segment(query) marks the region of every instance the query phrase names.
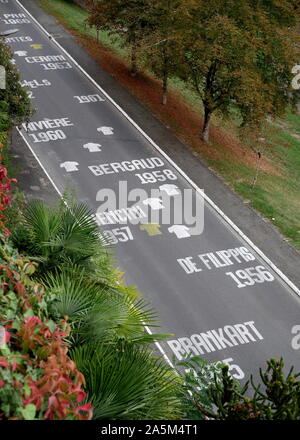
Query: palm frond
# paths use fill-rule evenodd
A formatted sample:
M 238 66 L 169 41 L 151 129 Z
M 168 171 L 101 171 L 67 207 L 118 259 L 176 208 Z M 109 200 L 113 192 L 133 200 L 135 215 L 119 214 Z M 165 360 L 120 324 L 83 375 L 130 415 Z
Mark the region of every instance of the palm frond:
M 43 279 L 46 286 L 46 294 L 52 299 L 49 307 L 51 312 L 59 317 L 68 316 L 71 321 L 81 318 L 86 315 L 88 311 L 92 310 L 95 305 L 96 300 L 100 301 L 99 287 L 95 286 L 95 283 L 87 281 L 85 273 L 83 268 L 74 265 L 72 266 L 67 266 L 48 275 Z
M 136 347 L 130 344 L 118 345 L 86 344 L 71 351 L 70 355 L 77 367 L 85 375 L 88 399 L 92 400 L 95 419 L 113 418 L 122 419 L 161 419 L 173 419 L 180 418 L 181 413 L 179 401 L 176 397 L 179 382 L 175 373 L 165 363 L 162 359 L 153 356 L 150 351 Z
M 37 200 L 30 201 L 27 208 L 24 213 L 24 227 L 29 233 L 27 239 L 32 242 L 27 248 L 37 257 L 43 256 L 49 260 L 44 263 L 42 269 L 47 270 L 52 270 L 62 264 L 71 263 L 81 264 L 88 269 L 96 270 L 95 264 L 92 260 L 98 255 L 106 255 L 99 236 L 99 228 L 90 209 L 84 204 L 75 204 L 68 206 L 62 203 L 51 207 L 47 206 L 43 201 Z
M 120 340 L 131 341 L 141 345 L 166 338 L 166 335 L 150 335 L 145 329 L 145 325 L 157 328 L 157 314 L 144 299 L 138 299 L 108 287 L 104 288 L 86 277 L 85 269 L 76 265 L 66 265 L 44 277 L 44 282 L 46 289 L 47 301 L 49 305 L 49 310 L 53 317 L 61 318 L 67 316 L 73 328 L 72 340 L 73 344 L 80 344 L 90 341 L 106 342 Z
M 104 296 L 88 313 L 84 318 L 78 331 L 81 343 L 92 340 L 99 341 L 123 340 L 141 343 L 152 342 L 156 340 L 154 335 L 153 337 L 146 332 L 144 325 L 156 327 L 157 315 L 153 308 L 149 306 L 145 300 L 139 299 L 134 299 L 127 295 L 117 296 L 109 293 L 109 289 Z M 158 336 L 160 340 L 164 336 Z
M 29 202 L 24 214 L 25 225 L 30 231 L 33 237 L 34 242 L 35 246 L 43 252 L 42 249 L 45 243 L 49 241 L 52 237 L 56 235 L 59 229 L 61 222 L 60 216 L 56 212 L 51 210 L 43 201 L 38 200 L 34 200 Z

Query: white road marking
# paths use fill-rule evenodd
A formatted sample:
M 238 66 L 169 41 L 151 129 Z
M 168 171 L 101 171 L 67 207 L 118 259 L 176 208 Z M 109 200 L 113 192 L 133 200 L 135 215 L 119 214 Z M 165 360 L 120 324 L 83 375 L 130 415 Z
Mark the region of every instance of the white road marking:
M 89 150 L 89 152 L 101 152 L 101 146 L 100 144 L 92 143 L 86 143 L 88 144 L 84 144 L 83 147 L 84 148 Z
M 79 162 L 70 161 L 66 161 L 66 162 L 60 164 L 61 169 L 62 168 L 65 168 L 66 172 L 69 172 L 78 171 Z
M 291 343 L 292 348 L 295 350 L 296 350 L 300 349 L 300 325 L 294 325 L 291 330 L 292 335 L 293 334 L 295 334 L 297 335 L 293 337 Z
M 160 186 L 159 187 L 160 191 L 164 191 L 170 196 L 174 196 L 180 194 L 179 187 L 173 184 L 165 184 Z
M 19 134 L 20 135 L 27 146 L 38 163 L 42 169 L 54 188 L 60 197 L 64 200 L 63 197 L 63 195 L 58 188 L 46 169 L 43 165 L 42 163 L 26 138 L 23 134 L 21 130 L 17 127 L 16 128 Z
M 188 337 L 181 337 L 177 339 L 167 341 L 167 343 L 179 361 L 182 360 L 185 355 L 199 356 L 220 350 L 220 351 L 229 348 L 240 345 L 254 342 L 258 342 L 265 339 L 255 326 L 255 321 L 249 321 L 232 325 L 226 325 L 217 329 L 213 329 L 205 332 L 196 333 Z
M 23 57 L 27 56 L 27 52 L 25 51 L 16 51 L 13 53 L 19 56 L 19 57 Z
M 105 136 L 109 135 L 113 135 L 114 134 L 114 130 L 113 127 L 109 127 L 103 126 L 98 128 L 97 127 L 97 131 L 105 135 Z
M 170 227 L 169 226 L 168 231 L 171 233 L 175 233 L 175 234 L 178 239 L 187 238 L 191 236 L 192 235 L 188 232 L 189 230 L 189 228 L 187 226 L 183 225 L 174 225 Z
M 164 208 L 163 204 L 161 199 L 157 198 L 148 198 L 144 200 L 143 199 L 143 204 L 146 205 L 150 206 L 152 210 L 159 210 Z

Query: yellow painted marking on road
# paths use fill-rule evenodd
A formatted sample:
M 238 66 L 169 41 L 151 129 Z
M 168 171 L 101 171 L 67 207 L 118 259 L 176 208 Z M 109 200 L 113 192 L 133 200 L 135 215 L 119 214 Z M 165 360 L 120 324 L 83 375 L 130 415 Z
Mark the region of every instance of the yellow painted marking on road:
M 31 44 L 30 47 L 32 47 L 34 49 L 39 50 L 37 49 L 42 49 L 43 48 L 42 44 Z
M 156 223 L 146 223 L 140 226 L 140 230 L 145 231 L 147 232 L 149 236 L 161 235 L 162 233 L 159 228 L 160 228 L 160 225 Z

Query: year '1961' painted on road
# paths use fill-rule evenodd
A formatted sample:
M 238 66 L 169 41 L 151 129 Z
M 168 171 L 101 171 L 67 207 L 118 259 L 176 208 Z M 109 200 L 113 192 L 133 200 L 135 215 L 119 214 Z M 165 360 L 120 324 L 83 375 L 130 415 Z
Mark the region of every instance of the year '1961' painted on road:
M 93 94 L 91 95 L 83 95 L 79 96 L 79 95 L 74 96 L 74 99 L 77 99 L 80 105 L 81 104 L 92 103 L 99 102 L 103 102 L 106 100 L 103 98 L 98 94 Z

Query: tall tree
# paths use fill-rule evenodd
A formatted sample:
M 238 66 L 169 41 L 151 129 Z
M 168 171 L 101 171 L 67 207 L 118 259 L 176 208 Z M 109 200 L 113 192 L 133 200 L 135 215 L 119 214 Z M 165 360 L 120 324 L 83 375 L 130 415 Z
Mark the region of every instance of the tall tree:
M 146 61 L 146 65 L 150 67 L 153 72 L 162 82 L 162 104 L 166 106 L 167 102 L 168 79 L 176 74 L 179 68 L 178 63 L 180 59 L 182 34 L 184 30 L 179 28 L 184 20 L 178 18 L 183 16 L 188 11 L 186 0 L 154 0 L 152 3 L 152 10 L 149 14 L 152 20 L 153 26 L 152 32 L 144 40 L 143 51 Z
M 289 103 L 293 103 L 294 97 L 290 87 L 292 66 L 300 59 L 299 47 L 300 41 L 297 26 L 299 19 L 299 5 L 293 0 L 268 1 L 264 0 L 249 1 L 241 0 L 190 0 L 189 15 L 185 16 L 184 50 L 182 56 L 180 77 L 189 81 L 202 99 L 204 110 L 204 121 L 201 136 L 204 141 L 209 141 L 209 127 L 211 116 L 216 110 L 226 115 L 233 109 L 238 109 L 242 124 L 259 124 L 267 115 L 276 116 L 281 114 Z
M 153 26 L 151 15 L 148 13 L 152 10 L 151 5 L 151 0 L 97 0 L 99 1 L 89 3 L 89 7 L 90 15 L 87 21 L 91 26 L 95 26 L 96 28 L 105 30 L 112 34 L 119 34 L 124 40 L 125 44 L 131 46 L 131 68 L 130 72 L 133 77 L 136 76 L 138 70 L 137 63 L 138 52 L 141 46 L 141 42 L 146 35 L 150 33 Z

